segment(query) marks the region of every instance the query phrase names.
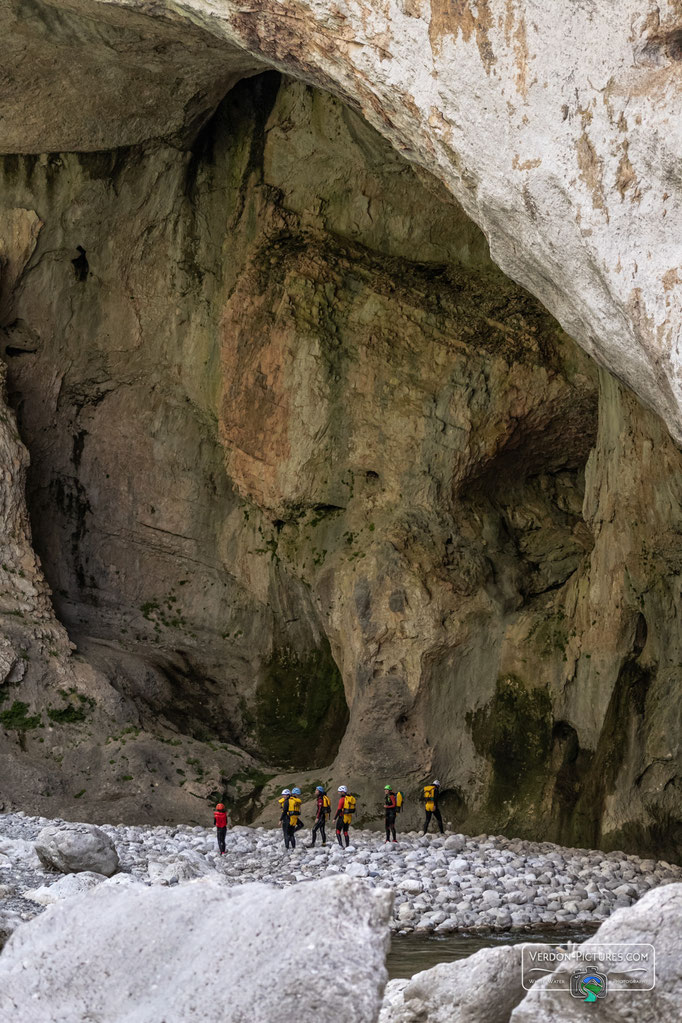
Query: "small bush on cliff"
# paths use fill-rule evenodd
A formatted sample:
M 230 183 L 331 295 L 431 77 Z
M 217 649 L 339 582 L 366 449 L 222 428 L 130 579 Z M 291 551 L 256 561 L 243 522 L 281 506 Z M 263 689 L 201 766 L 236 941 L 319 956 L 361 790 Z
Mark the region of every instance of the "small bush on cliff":
M 20 731 L 25 731 L 39 727 L 41 724 L 41 715 L 28 715 L 28 704 L 15 700 L 9 709 L 0 713 L 0 725 L 7 729 L 12 729 Z

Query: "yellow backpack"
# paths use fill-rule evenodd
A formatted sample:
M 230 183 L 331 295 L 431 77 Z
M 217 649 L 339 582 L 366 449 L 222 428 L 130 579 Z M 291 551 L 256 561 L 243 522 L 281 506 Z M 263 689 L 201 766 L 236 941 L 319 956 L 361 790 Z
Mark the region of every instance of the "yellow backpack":
M 356 797 L 347 793 L 344 799 L 344 823 L 350 823 L 352 819 L 352 814 L 355 814 L 356 804 Z
M 329 797 L 327 795 L 323 795 L 323 811 L 325 815 L 329 816 L 331 811 L 331 805 Z
M 290 796 L 288 802 L 288 821 L 291 826 L 297 826 L 301 808 L 301 798 Z
M 426 802 L 425 811 L 433 811 L 435 808 L 435 786 L 431 785 L 425 785 L 423 791 Z
M 404 799 L 402 791 L 399 790 L 396 794 L 396 811 L 399 812 L 401 811 L 403 805 Z

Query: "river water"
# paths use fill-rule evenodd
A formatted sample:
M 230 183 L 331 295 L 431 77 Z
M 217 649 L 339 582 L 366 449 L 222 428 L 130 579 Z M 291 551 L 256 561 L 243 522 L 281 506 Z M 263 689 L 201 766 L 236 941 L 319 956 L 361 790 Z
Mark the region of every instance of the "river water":
M 393 936 L 387 960 L 389 979 L 406 978 L 443 962 L 450 962 L 465 958 L 483 948 L 527 942 L 565 945 L 568 941 L 582 942 L 595 932 L 568 930 L 545 932 L 539 931 L 488 935 L 472 934 L 453 935 L 440 938 L 411 935 Z

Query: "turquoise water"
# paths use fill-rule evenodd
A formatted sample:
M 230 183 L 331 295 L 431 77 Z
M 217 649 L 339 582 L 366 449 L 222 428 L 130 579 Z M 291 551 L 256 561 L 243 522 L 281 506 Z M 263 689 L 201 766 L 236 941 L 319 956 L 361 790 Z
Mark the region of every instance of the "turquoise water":
M 465 958 L 482 948 L 527 942 L 561 945 L 569 941 L 582 942 L 594 932 L 563 930 L 539 931 L 490 935 L 466 934 L 448 936 L 440 938 L 409 935 L 393 937 L 387 960 L 389 979 L 406 978 L 443 962 L 450 962 Z

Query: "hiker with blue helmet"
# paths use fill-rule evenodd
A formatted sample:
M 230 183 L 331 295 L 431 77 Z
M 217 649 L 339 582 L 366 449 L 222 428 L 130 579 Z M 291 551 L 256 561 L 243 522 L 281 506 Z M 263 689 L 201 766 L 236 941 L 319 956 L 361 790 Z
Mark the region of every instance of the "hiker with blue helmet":
M 282 820 L 283 831 L 284 835 L 285 849 L 295 849 L 296 845 L 295 833 L 299 828 L 303 826 L 300 822 L 301 800 L 301 791 L 299 787 L 294 787 L 289 795 L 284 798 Z
M 322 846 L 326 846 L 326 833 L 325 826 L 331 811 L 331 804 L 323 786 L 318 785 L 315 791 L 317 803 L 316 817 L 314 826 L 312 830 L 311 841 L 307 848 L 311 848 L 315 846 L 317 832 L 319 831 L 322 842 Z
M 292 790 L 292 796 L 298 800 L 299 807 L 298 808 L 300 812 L 302 800 L 301 789 L 295 786 Z M 297 818 L 295 826 L 295 830 L 297 831 L 303 828 L 304 826 L 299 816 Z

